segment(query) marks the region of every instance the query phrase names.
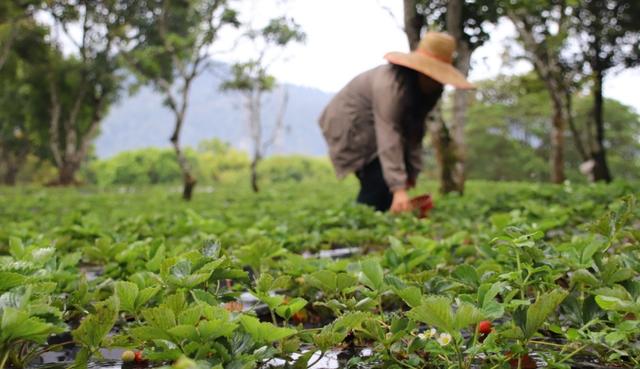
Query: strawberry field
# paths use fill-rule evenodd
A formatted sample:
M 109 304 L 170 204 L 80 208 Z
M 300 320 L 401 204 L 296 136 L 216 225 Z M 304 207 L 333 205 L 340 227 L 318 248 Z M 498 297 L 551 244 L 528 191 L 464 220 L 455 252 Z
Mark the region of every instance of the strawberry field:
M 104 189 L 0 189 L 0 369 L 46 366 L 58 368 L 96 366 L 199 368 L 410 368 L 640 368 L 640 207 L 635 203 L 639 188 L 629 184 L 551 186 L 547 185 L 471 182 L 465 196 L 436 197 L 428 218 L 380 214 L 353 203 L 353 182 L 274 185 L 255 195 L 242 186 L 203 187 L 191 204 L 179 201 L 179 190 L 167 187 Z M 436 191 L 425 184 L 417 193 Z

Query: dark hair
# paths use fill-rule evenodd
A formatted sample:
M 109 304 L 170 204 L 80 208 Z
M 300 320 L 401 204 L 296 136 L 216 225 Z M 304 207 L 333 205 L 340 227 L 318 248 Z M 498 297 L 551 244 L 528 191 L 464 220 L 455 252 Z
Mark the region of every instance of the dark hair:
M 404 97 L 408 111 L 414 114 L 426 115 L 430 111 L 431 111 L 439 99 L 442 93 L 442 90 L 427 94 L 422 91 L 419 84 L 420 73 L 410 68 L 395 64 L 391 64 L 392 69 L 400 82 L 401 86 L 405 86 L 406 95 Z
M 400 65 L 391 64 L 392 69 L 395 73 L 397 78 L 406 94 L 403 97 L 403 106 L 405 118 L 403 125 L 406 137 L 410 139 L 423 139 L 425 127 L 424 122 L 428 113 L 432 110 L 438 101 L 442 93 L 442 89 L 426 95 L 421 89 L 419 83 L 420 72 L 414 70 Z

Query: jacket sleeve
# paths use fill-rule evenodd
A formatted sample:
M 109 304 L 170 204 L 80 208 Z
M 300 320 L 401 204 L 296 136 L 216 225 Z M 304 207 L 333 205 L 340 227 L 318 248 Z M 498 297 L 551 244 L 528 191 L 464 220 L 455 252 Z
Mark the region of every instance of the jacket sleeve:
M 382 167 L 384 179 L 391 191 L 406 188 L 407 179 L 408 179 L 405 161 L 405 144 L 402 132 L 402 106 L 401 91 L 396 81 L 390 76 L 385 73 L 374 78 L 373 85 L 372 100 L 377 149 L 377 153 Z

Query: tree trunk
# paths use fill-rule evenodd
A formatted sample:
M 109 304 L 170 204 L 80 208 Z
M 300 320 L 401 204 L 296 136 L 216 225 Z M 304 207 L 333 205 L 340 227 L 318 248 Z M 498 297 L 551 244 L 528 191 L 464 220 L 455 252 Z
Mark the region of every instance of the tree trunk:
M 462 194 L 464 190 L 464 186 L 466 178 L 465 167 L 466 149 L 465 130 L 466 114 L 468 106 L 468 91 L 460 89 L 456 89 L 453 95 L 452 134 L 455 144 L 457 153 L 454 160 L 450 165 L 454 166 L 450 169 L 454 174 L 453 178 L 456 183 L 454 190 Z M 456 63 L 457 68 L 467 77 L 469 71 L 472 51 L 467 43 L 463 41 L 459 41 L 457 50 L 458 52 Z
M 10 186 L 15 186 L 17 182 L 17 176 L 24 163 L 25 162 L 29 152 L 29 147 L 27 143 L 23 142 L 18 152 L 12 153 L 5 153 L 4 157 L 5 157 L 4 161 L 6 169 L 3 180 L 4 184 Z
M 454 192 L 463 193 L 463 188 L 459 187 L 460 181 L 456 178 L 455 165 L 458 161 L 456 144 L 452 138 L 451 134 L 442 117 L 440 103 L 436 105 L 430 117 L 428 123 L 429 132 L 434 149 L 437 163 L 440 183 L 439 191 L 443 194 Z
M 582 138 L 575 124 L 574 117 L 573 119 L 572 95 L 571 91 L 566 90 L 564 94 L 564 98 L 565 108 L 567 116 L 567 121 L 569 125 L 575 147 L 580 157 L 583 162 L 587 161 L 590 159 L 585 148 Z
M 461 194 L 464 192 L 465 172 L 464 167 L 465 147 L 464 130 L 467 105 L 467 94 L 465 90 L 456 89 L 453 95 L 453 105 L 451 133 L 448 129 L 442 118 L 442 113 L 439 118 L 441 129 L 440 149 L 442 158 L 441 165 L 442 182 L 441 189 L 442 193 L 457 192 Z M 450 0 L 447 5 L 446 24 L 447 31 L 457 42 L 457 56 L 454 64 L 466 77 L 469 70 L 472 51 L 469 44 L 463 40 L 462 10 L 463 4 L 462 0 Z M 446 133 L 446 138 L 442 135 Z
M 420 40 L 420 34 L 422 29 L 424 25 L 424 17 L 417 13 L 416 4 L 416 0 L 404 0 L 404 30 L 408 40 L 409 45 L 411 50 L 414 50 L 417 46 Z
M 5 160 L 5 167 L 6 165 L 5 172 L 3 178 L 3 184 L 7 186 L 15 186 L 17 181 L 17 175 L 19 171 L 19 166 L 15 161 L 9 160 Z
M 189 201 L 192 199 L 193 193 L 194 188 L 197 182 L 196 179 L 189 174 L 186 174 L 183 180 L 184 182 L 183 192 L 183 196 L 182 196 L 184 200 Z
M 554 111 L 552 120 L 550 141 L 551 145 L 550 165 L 551 167 L 551 178 L 552 182 L 558 184 L 563 183 L 565 179 L 564 170 L 564 115 L 563 117 L 564 112 L 563 107 L 559 103 L 554 103 Z
M 251 168 L 250 166 L 251 172 L 251 186 L 254 193 L 258 193 L 259 191 L 258 181 L 257 166 L 259 161 L 259 157 L 254 157 L 251 163 Z
M 64 160 L 62 164 L 58 169 L 58 173 L 59 175 L 57 185 L 64 186 L 68 186 L 76 184 L 75 174 L 80 166 L 76 164 L 71 160 Z
M 193 195 L 193 191 L 197 183 L 196 178 L 192 175 L 188 161 L 183 152 L 180 146 L 179 141 L 179 135 L 180 131 L 178 127 L 181 127 L 181 124 L 176 123 L 176 129 L 170 140 L 174 148 L 179 166 L 181 171 L 183 175 L 183 194 L 182 198 L 186 201 L 190 201 Z
M 550 134 L 551 151 L 550 156 L 550 174 L 552 183 L 561 183 L 565 180 L 564 165 L 564 132 L 566 123 L 570 118 L 571 112 L 567 111 L 568 106 L 565 100 L 565 95 L 568 88 L 565 73 L 562 67 L 558 50 L 549 49 L 546 43 L 539 43 L 534 36 L 533 27 L 521 14 L 509 10 L 507 15 L 513 23 L 519 35 L 528 54 L 528 58 L 533 64 L 538 77 L 543 81 L 551 98 L 553 111 Z
M 604 110 L 602 84 L 603 86 L 603 74 L 601 70 L 595 70 L 594 91 L 594 103 L 593 107 L 596 132 L 596 141 L 593 149 L 591 153 L 591 158 L 594 162 L 593 171 L 593 180 L 611 182 L 612 178 L 608 166 L 606 158 L 606 149 L 604 143 L 604 138 L 605 134 L 604 129 Z

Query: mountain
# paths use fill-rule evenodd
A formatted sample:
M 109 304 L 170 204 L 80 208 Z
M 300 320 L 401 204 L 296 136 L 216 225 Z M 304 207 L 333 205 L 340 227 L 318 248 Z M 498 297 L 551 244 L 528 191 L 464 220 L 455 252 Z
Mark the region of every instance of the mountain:
M 137 94 L 124 98 L 112 108 L 102 126 L 101 133 L 95 143 L 97 155 L 101 158 L 109 157 L 123 151 L 148 147 L 170 147 L 169 139 L 173 130 L 173 114 L 162 105 L 163 97 L 149 87 L 143 87 Z M 195 146 L 204 139 L 217 138 L 230 143 L 236 148 L 247 150 L 250 146 L 241 97 L 234 93 L 219 91 L 220 80 L 212 73 L 207 73 L 195 80 L 191 92 L 191 97 L 181 137 L 182 146 Z M 318 125 L 317 120 L 322 110 L 331 98 L 332 94 L 308 87 L 287 84 L 283 86 L 288 90 L 288 102 L 284 120 L 286 128 L 278 138 L 270 153 L 286 154 L 325 155 L 327 150 Z M 278 91 L 266 97 L 262 117 L 268 129 L 272 125 L 282 100 L 282 91 Z

